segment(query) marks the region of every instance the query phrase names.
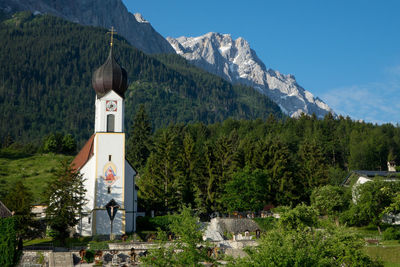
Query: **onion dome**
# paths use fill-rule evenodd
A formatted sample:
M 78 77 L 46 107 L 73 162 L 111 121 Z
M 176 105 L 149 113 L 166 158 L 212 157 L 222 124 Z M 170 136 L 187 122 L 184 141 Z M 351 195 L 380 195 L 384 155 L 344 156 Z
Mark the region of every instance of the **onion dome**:
M 116 61 L 113 56 L 112 47 L 111 47 L 109 55 L 107 59 L 104 64 L 95 71 L 92 78 L 92 85 L 97 94 L 98 98 L 100 98 L 107 94 L 110 90 L 114 91 L 123 98 L 128 86 L 127 81 L 127 74 L 126 70 L 119 65 Z

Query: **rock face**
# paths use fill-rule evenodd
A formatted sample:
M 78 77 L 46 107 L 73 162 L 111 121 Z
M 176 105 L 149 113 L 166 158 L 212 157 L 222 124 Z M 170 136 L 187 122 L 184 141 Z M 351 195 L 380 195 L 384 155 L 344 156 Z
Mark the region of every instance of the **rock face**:
M 146 53 L 176 53 L 170 45 L 159 33 L 157 33 L 148 21 L 144 20 L 140 14 L 133 14 L 129 12 L 121 0 L 27 0 L 0 0 L 0 10 L 7 13 L 11 13 L 28 10 L 37 13 L 49 13 L 80 24 L 87 25 L 98 26 L 106 28 L 110 28 L 114 26 L 119 34 L 125 37 L 132 45 Z
M 169 37 L 167 39 L 178 54 L 190 61 L 197 66 L 217 75 L 233 83 L 238 83 L 248 85 L 263 93 L 269 97 L 280 106 L 283 112 L 293 117 L 298 117 L 301 113 L 310 114 L 315 113 L 317 117 L 322 118 L 325 114 L 330 113 L 334 114 L 332 109 L 320 99 L 315 97 L 308 91 L 298 85 L 293 75 L 286 75 L 271 69 L 267 69 L 263 62 L 258 58 L 254 50 L 251 49 L 249 43 L 242 38 L 233 40 L 229 34 L 209 33 L 199 37 L 180 37 L 176 39 Z

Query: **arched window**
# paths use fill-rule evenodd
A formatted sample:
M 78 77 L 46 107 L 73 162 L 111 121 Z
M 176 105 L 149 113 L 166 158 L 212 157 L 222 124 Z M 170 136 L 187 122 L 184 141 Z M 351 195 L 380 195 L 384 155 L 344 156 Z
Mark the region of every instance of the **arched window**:
M 107 132 L 114 132 L 115 116 L 113 114 L 109 114 L 108 116 L 107 114 Z

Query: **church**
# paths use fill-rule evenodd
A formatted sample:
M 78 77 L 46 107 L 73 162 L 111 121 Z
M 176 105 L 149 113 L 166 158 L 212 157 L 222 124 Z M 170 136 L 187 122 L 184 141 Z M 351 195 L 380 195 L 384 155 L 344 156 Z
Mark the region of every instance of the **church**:
M 125 158 L 124 108 L 124 96 L 128 86 L 126 70 L 117 63 L 113 55 L 113 44 L 111 36 L 111 46 L 109 54 L 104 64 L 95 71 L 92 78 L 92 85 L 96 93 L 95 106 L 95 112 L 94 133 L 89 139 L 72 162 L 72 167 L 80 172 L 85 180 L 86 195 L 87 203 L 84 208 L 82 216 L 76 230 L 81 236 L 110 235 L 110 218 L 106 208 L 108 204 L 113 203 L 114 214 L 112 234 L 119 235 L 136 231 L 137 199 L 137 188 L 135 184 L 135 170 Z

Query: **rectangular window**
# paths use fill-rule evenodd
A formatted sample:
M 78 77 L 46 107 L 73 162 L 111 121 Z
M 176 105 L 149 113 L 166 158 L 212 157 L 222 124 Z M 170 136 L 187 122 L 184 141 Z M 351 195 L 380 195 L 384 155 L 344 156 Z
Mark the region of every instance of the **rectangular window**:
M 111 187 L 109 186 L 107 191 L 109 195 L 111 192 Z
M 108 114 L 107 117 L 107 132 L 114 132 L 115 116 L 112 114 Z
M 91 216 L 89 216 L 88 218 L 88 222 L 90 225 L 91 221 Z
M 109 161 L 111 161 L 112 156 L 110 154 L 109 157 Z

